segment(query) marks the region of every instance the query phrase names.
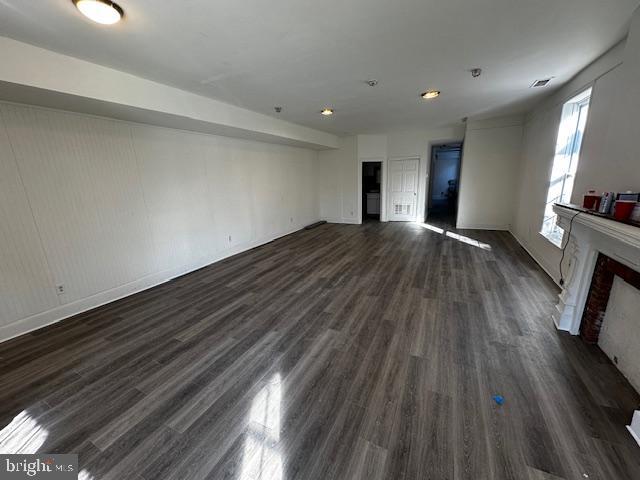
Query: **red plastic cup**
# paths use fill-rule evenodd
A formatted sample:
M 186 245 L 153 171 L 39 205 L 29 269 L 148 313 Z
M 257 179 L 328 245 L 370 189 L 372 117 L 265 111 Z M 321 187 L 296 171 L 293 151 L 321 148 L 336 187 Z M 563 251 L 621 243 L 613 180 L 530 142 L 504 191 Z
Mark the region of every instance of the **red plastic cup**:
M 621 220 L 627 220 L 630 216 L 637 202 L 633 201 L 625 200 L 619 200 L 615 202 L 614 214 L 614 218 Z

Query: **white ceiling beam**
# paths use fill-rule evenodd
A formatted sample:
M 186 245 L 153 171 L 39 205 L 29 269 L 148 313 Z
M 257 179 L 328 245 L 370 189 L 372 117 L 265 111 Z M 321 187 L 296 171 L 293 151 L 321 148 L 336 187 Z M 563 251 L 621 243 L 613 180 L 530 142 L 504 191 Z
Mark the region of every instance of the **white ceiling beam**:
M 0 48 L 3 60 L 0 64 L 0 99 L 116 118 L 124 120 L 213 134 L 319 149 L 338 148 L 338 139 L 336 135 L 295 124 L 113 69 L 20 42 L 0 36 Z

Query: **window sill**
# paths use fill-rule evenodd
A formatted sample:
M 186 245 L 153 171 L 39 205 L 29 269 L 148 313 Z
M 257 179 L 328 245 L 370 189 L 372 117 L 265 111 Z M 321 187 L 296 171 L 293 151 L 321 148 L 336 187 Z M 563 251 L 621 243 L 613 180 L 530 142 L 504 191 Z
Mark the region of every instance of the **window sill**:
M 542 232 L 538 232 L 541 237 L 542 237 L 547 241 L 556 247 L 560 249 L 562 249 L 564 236 L 564 233 L 558 237 L 559 236 L 552 235 L 548 235 Z

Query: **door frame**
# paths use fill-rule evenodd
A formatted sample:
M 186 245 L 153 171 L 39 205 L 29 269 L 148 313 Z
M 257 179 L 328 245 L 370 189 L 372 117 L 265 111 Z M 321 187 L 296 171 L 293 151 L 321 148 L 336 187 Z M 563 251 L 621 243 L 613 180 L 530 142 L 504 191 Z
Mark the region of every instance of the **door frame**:
M 410 155 L 406 156 L 401 156 L 389 157 L 388 162 L 400 160 L 400 161 L 407 160 L 417 160 L 418 163 L 416 175 L 417 175 L 416 186 L 416 200 L 415 215 L 413 220 L 405 220 L 408 222 L 418 222 L 422 215 L 419 213 L 420 201 L 420 185 L 421 177 L 420 175 L 422 159 L 420 155 Z M 385 209 L 390 212 L 390 206 L 386 204 L 386 198 L 385 201 Z M 403 220 L 397 220 L 400 221 L 405 221 Z
M 423 208 L 424 221 L 426 221 L 431 205 L 431 195 L 433 188 L 434 175 L 433 174 L 436 149 L 447 146 L 459 146 L 460 150 L 460 157 L 458 161 L 457 171 L 458 189 L 458 195 L 456 201 L 456 223 L 457 221 L 457 213 L 461 187 L 460 182 L 462 166 L 463 156 L 464 140 L 454 141 L 434 142 L 430 144 L 428 164 L 428 172 L 426 180 L 426 190 L 425 201 Z
M 358 158 L 357 192 L 357 220 L 358 224 L 362 224 L 363 220 L 362 215 L 362 173 L 363 163 L 372 162 L 380 162 L 381 164 L 380 201 L 381 205 L 380 220 L 382 222 L 387 222 L 386 193 L 387 169 L 387 159 L 383 157 Z

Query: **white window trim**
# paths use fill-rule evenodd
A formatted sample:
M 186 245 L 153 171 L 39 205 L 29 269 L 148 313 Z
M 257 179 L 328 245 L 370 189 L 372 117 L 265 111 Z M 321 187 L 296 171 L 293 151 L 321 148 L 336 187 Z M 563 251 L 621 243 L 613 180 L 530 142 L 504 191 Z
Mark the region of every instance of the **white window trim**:
M 571 156 L 567 167 L 567 171 L 555 179 L 550 178 L 547 185 L 547 196 L 543 208 L 542 220 L 539 234 L 551 243 L 557 247 L 562 248 L 564 240 L 564 230 L 556 225 L 555 221 L 557 214 L 547 215 L 549 205 L 554 203 L 561 202 L 565 203 L 569 201 L 573 188 L 573 183 L 582 152 L 589 112 L 587 110 L 587 116 L 580 140 L 580 144 L 576 151 L 576 147 L 575 142 L 578 141 L 578 136 L 573 133 L 573 144 L 571 148 Z M 558 127 L 558 134 L 556 138 L 556 147 L 549 177 L 553 175 L 554 167 L 558 158 L 558 144 L 562 130 L 562 123 L 565 118 L 567 106 L 571 106 L 573 110 L 578 109 L 578 117 L 576 120 L 576 131 L 581 122 L 582 110 L 586 106 L 589 110 L 592 94 L 592 88 L 590 87 L 579 94 L 566 101 L 563 105 L 561 121 Z M 552 185 L 558 182 L 562 182 L 562 186 L 560 190 L 560 196 L 549 201 L 549 195 Z M 565 185 L 570 178 L 572 182 L 570 191 L 565 191 Z M 549 221 L 553 221 L 553 225 L 550 230 L 546 230 L 545 226 Z

